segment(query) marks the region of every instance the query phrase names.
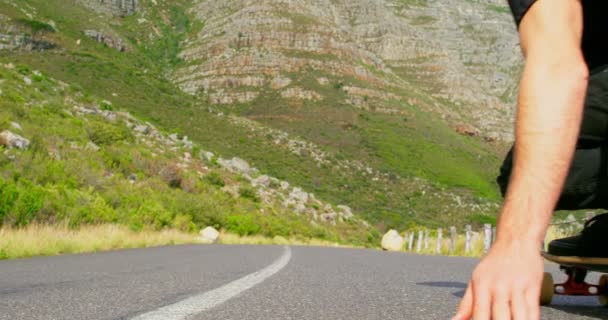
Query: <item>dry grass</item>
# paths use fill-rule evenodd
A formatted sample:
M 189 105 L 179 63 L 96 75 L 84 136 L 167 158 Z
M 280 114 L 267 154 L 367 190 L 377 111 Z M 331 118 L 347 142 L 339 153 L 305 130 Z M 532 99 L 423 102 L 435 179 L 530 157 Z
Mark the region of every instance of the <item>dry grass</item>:
M 261 236 L 243 236 L 227 233 L 221 233 L 219 244 L 235 244 L 258 245 L 288 245 L 311 246 L 338 247 L 354 247 L 327 241 L 312 238 L 308 239 L 286 238 L 279 236 L 272 238 Z
M 11 259 L 45 255 L 54 255 L 104 251 L 108 250 L 182 244 L 202 243 L 197 234 L 185 233 L 177 230 L 147 231 L 134 232 L 123 226 L 106 224 L 94 226 L 85 226 L 77 230 L 71 230 L 66 226 L 34 225 L 18 229 L 0 228 L 0 259 Z M 272 238 L 261 236 L 239 236 L 234 234 L 221 232 L 219 243 L 224 244 L 267 245 L 290 245 L 340 247 L 353 247 L 323 240 L 276 237 Z M 462 256 L 479 257 L 483 255 L 483 238 L 479 236 L 473 238 L 470 252 L 465 253 L 465 235 L 459 235 L 456 240 L 454 256 Z M 569 233 L 552 226 L 547 233 L 547 243 L 554 239 L 570 235 Z M 431 238 L 427 249 L 422 247 L 421 254 L 436 254 L 437 239 Z M 449 255 L 449 239 L 443 238 L 441 245 L 441 255 Z M 416 252 L 416 244 L 414 244 L 412 252 Z M 404 247 L 404 251 L 407 251 L 407 243 Z
M 135 232 L 124 226 L 105 224 L 94 226 L 84 226 L 77 230 L 70 230 L 67 226 L 45 225 L 30 225 L 21 229 L 4 228 L 0 229 L 0 259 L 11 259 L 38 256 L 43 256 L 92 252 L 131 248 L 142 248 L 156 246 L 199 243 L 203 243 L 197 234 L 187 233 L 175 230 L 151 231 L 147 230 Z M 348 247 L 332 242 L 314 239 L 301 239 L 277 237 L 271 238 L 260 236 L 240 236 L 228 233 L 221 233 L 219 244 L 273 245 L 300 245 L 338 247 Z
M 77 230 L 71 230 L 65 226 L 32 225 L 19 229 L 10 229 L 6 228 L 0 229 L 0 259 L 10 259 L 46 255 L 52 255 L 91 252 L 128 248 L 140 248 L 154 246 L 195 243 L 199 240 L 196 235 L 173 230 L 133 232 L 125 226 L 111 225 L 85 226 Z

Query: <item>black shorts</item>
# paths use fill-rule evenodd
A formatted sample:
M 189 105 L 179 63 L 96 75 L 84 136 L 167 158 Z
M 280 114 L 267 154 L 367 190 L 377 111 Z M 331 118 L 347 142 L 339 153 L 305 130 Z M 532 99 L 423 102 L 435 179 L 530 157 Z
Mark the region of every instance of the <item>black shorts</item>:
M 608 209 L 608 65 L 593 70 L 590 74 L 583 119 L 580 133 L 574 158 L 561 195 L 555 210 L 604 209 Z M 513 148 L 507 155 L 500 169 L 500 174 L 497 179 L 503 195 L 506 193 L 513 164 Z

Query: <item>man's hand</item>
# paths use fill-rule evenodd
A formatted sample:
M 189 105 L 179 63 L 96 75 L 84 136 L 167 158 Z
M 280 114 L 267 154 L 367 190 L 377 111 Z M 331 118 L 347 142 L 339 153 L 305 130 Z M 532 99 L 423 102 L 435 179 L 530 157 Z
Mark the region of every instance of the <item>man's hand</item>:
M 468 320 L 472 318 L 476 320 L 519 320 L 536 319 L 540 317 L 539 305 L 540 291 L 543 275 L 543 261 L 539 251 L 538 243 L 497 242 L 475 270 L 469 285 L 454 320 Z
M 539 302 L 543 270 L 543 263 L 540 253 L 540 245 L 563 186 L 573 156 L 582 119 L 588 72 L 581 49 L 583 22 L 583 13 L 580 0 L 538 0 L 525 15 L 520 25 L 521 44 L 526 60 L 521 82 L 518 106 L 514 155 L 514 165 L 499 223 L 497 242 L 475 270 L 471 281 L 455 319 L 468 320 L 472 317 L 476 320 L 540 319 Z

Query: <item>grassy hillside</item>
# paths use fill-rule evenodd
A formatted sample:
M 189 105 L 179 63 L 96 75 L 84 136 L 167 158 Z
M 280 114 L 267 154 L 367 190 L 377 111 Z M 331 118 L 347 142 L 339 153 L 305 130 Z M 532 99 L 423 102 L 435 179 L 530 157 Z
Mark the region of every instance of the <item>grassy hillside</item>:
M 137 135 L 126 123 L 141 123 L 127 114 L 117 111 L 111 102 L 84 93 L 79 90 L 23 65 L 0 65 L 2 97 L 0 101 L 0 132 L 6 129 L 30 139 L 30 146 L 26 150 L 0 148 L 0 220 L 6 226 L 22 227 L 32 223 L 64 222 L 74 229 L 84 224 L 114 223 L 123 224 L 134 230 L 173 228 L 191 232 L 210 225 L 243 235 L 290 236 L 311 237 L 362 244 L 378 236 L 374 233 L 368 234 L 364 228 L 355 224 L 313 225 L 306 216 L 298 215 L 276 203 L 262 203 L 252 186 L 245 180 L 220 168 L 214 161 L 183 158 L 186 152 L 196 152 L 197 147 L 192 148 L 178 143 L 166 143 Z M 226 185 L 236 186 L 242 196 L 236 198 L 221 190 Z
M 13 121 L 19 122 L 30 136 L 36 135 L 32 148 L 19 155 L 16 162 L 3 160 L 3 186 L 20 194 L 44 194 L 44 200 L 36 200 L 32 210 L 17 209 L 27 205 L 15 203 L 5 218 L 6 223 L 20 225 L 34 219 L 52 221 L 67 218 L 75 224 L 113 221 L 139 228 L 150 225 L 161 228 L 170 225 L 183 228 L 213 224 L 231 228 L 230 221 L 237 225 L 253 220 L 260 228 L 252 227 L 256 232 L 296 234 L 367 241 L 368 233 L 348 224 L 318 228 L 282 207 L 273 207 L 274 218 L 262 217 L 260 204 L 247 199 L 233 199 L 208 182 L 196 181 L 194 194 L 172 187 L 140 163 L 142 158 L 154 168 L 163 167 L 181 155 L 176 153 L 152 159 L 149 147 L 140 144 L 119 125 L 96 124 L 98 119 L 83 120 L 65 116 L 62 110 L 71 108 L 64 93 L 56 93 L 50 78 L 70 84 L 68 96 L 84 104 L 100 104 L 105 98 L 114 109 L 128 111 L 166 131 L 186 136 L 202 147 L 228 157 L 238 156 L 247 160 L 263 172 L 302 187 L 324 201 L 349 205 L 359 214 L 382 229 L 389 227 L 403 228 L 412 224 L 439 226 L 469 222 L 494 213 L 498 196 L 493 180 L 503 146 L 484 142 L 482 138 L 460 136 L 443 120 L 419 106 L 396 100 L 376 104 L 380 107 L 391 107 L 402 111 L 400 115 L 389 115 L 344 104 L 344 85 L 367 85 L 359 79 L 311 72 L 285 75 L 292 79 L 292 84 L 323 93 L 323 101 L 299 101 L 283 98 L 268 88 L 261 88 L 261 95 L 251 103 L 219 107 L 209 105 L 205 95 L 187 95 L 171 82 L 171 74 L 176 67 L 188 65 L 178 57 L 181 42 L 198 31 L 204 24 L 187 13 L 191 0 L 144 2 L 142 11 L 132 16 L 112 17 L 96 13 L 71 1 L 48 0 L 0 1 L 0 11 L 10 19 L 6 24 L 13 26 L 12 33 L 24 33 L 53 44 L 53 49 L 0 51 L 0 63 L 16 65 L 15 69 L 1 69 L 8 85 L 18 86 L 22 76 L 35 77 L 32 70 L 40 70 L 45 76 L 31 87 L 16 87 L 10 99 L 6 88 L 2 99 L 4 126 Z M 110 130 L 110 142 L 98 155 L 67 147 L 70 141 L 85 147 L 91 126 L 103 132 Z M 90 29 L 99 30 L 122 39 L 129 49 L 121 52 L 84 35 Z M 287 143 L 295 139 L 306 141 L 326 156 L 321 164 L 306 147 L 294 153 Z M 37 149 L 59 148 L 68 155 L 52 162 Z M 133 173 L 146 178 L 134 186 L 126 178 Z M 405 94 L 429 104 L 436 103 L 413 91 Z M 110 186 L 102 182 L 107 170 L 114 173 Z M 321 86 L 315 78 L 326 76 L 331 84 Z M 276 142 L 278 133 L 288 133 L 288 138 L 280 143 Z M 92 181 L 83 179 L 89 174 L 79 174 L 81 170 L 92 173 Z M 255 121 L 253 125 L 243 125 L 243 117 Z M 82 202 L 91 210 L 75 208 Z M 45 108 L 33 107 L 44 102 Z M 377 103 L 369 97 L 369 105 Z M 139 212 L 155 212 L 149 216 Z

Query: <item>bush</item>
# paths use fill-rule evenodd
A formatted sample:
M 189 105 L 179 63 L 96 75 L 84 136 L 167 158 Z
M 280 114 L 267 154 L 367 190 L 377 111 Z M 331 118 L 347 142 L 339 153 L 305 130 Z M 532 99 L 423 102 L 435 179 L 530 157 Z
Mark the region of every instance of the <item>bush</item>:
M 41 31 L 49 32 L 53 33 L 56 31 L 54 27 L 49 24 L 40 21 L 25 19 L 17 19 L 17 22 L 31 29 L 32 33 L 37 33 Z
M 19 196 L 19 192 L 14 184 L 6 182 L 0 178 L 0 225 L 2 225 L 3 221 L 6 216 L 12 209 Z
M 220 187 L 224 187 L 225 186 L 225 182 L 221 175 L 218 173 L 214 171 L 213 171 L 209 173 L 203 179 L 213 185 Z
M 196 229 L 196 225 L 192 222 L 192 218 L 190 215 L 178 214 L 174 219 L 172 225 L 175 228 L 185 232 L 190 232 L 195 230 Z
M 101 122 L 92 122 L 87 130 L 88 135 L 90 140 L 98 145 L 107 145 L 115 143 L 121 141 L 130 140 L 132 137 L 131 133 L 127 127 L 114 125 Z
M 42 208 L 44 204 L 45 194 L 44 190 L 40 187 L 27 182 L 21 187 L 22 189 L 14 207 L 12 219 L 14 219 L 13 224 L 20 227 L 28 225 L 31 221 L 35 219 L 36 215 Z
M 483 225 L 486 224 L 496 225 L 497 221 L 496 222 L 496 217 L 488 215 L 482 214 L 472 214 L 467 217 L 468 222 L 471 223 L 474 227 L 478 227 Z
M 160 171 L 160 175 L 163 180 L 164 181 L 172 188 L 180 188 L 182 183 L 182 172 L 180 168 L 176 165 L 172 163 L 166 166 Z
M 261 229 L 260 225 L 255 222 L 254 216 L 246 215 L 234 215 L 232 216 L 228 216 L 226 220 L 226 227 L 229 231 L 234 232 L 241 236 L 251 235 L 258 234 Z
M 239 189 L 239 194 L 241 197 L 249 199 L 255 202 L 259 202 L 259 198 L 255 189 L 251 187 L 241 186 Z

